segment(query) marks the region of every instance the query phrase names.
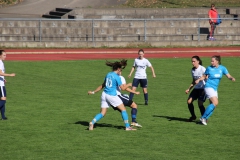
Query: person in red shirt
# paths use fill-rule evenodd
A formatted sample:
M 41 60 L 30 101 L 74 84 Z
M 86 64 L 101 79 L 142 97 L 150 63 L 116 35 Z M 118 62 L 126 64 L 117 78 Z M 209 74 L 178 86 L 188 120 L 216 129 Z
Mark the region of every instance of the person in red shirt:
M 215 10 L 215 5 L 213 4 L 211 4 L 211 8 L 208 13 L 209 18 L 209 22 L 211 26 L 211 28 L 209 38 L 208 40 L 212 40 L 210 41 L 216 40 L 214 37 L 214 29 L 215 31 L 218 15 L 218 13 L 216 9 Z

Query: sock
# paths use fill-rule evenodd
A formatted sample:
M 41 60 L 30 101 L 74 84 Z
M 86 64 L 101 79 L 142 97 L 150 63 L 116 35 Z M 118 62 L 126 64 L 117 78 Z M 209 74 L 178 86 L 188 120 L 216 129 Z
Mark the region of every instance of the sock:
M 2 119 L 6 118 L 5 115 L 5 106 L 6 100 L 0 100 L 0 107 Z
M 129 100 L 132 100 L 134 95 L 135 94 L 131 93 L 129 95 Z
M 144 96 L 145 102 L 148 102 L 148 93 L 144 93 Z
M 188 104 L 188 108 L 192 117 L 196 117 L 194 110 L 194 106 L 191 102 L 191 104 Z
M 206 109 L 202 117 L 203 118 L 208 119 L 212 114 L 215 108 L 216 107 L 212 104 L 210 104 Z
M 101 114 L 103 113 L 100 113 L 96 115 L 92 121 L 92 124 L 94 124 L 102 118 L 105 117 Z
M 130 127 L 129 123 L 128 122 L 128 115 L 126 111 L 127 110 L 125 110 L 121 112 L 122 116 L 122 118 L 124 121 L 124 123 L 126 128 Z
M 137 108 L 132 108 L 131 112 L 132 118 L 132 122 L 138 123 L 136 121 L 137 112 Z
M 203 105 L 199 106 L 199 107 L 201 114 L 202 117 L 205 111 L 205 107 Z

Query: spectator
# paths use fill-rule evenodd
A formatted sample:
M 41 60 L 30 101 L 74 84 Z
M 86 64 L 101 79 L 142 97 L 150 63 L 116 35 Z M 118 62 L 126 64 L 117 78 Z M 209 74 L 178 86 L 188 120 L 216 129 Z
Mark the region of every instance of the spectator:
M 215 10 L 215 5 L 213 4 L 211 4 L 211 8 L 208 13 L 210 26 L 211 26 L 209 38 L 208 40 L 212 41 L 216 40 L 214 37 L 214 32 L 216 28 L 217 19 L 218 17 L 218 13 L 216 9 Z

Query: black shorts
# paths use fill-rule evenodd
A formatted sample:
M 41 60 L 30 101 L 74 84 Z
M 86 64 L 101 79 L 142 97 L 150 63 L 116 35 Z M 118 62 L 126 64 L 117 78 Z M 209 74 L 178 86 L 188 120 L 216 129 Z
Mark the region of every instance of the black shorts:
M 124 105 L 125 106 L 131 107 L 130 106 L 132 105 L 133 101 L 131 100 L 126 96 L 122 94 L 117 96 L 122 100 L 122 101 Z M 117 110 L 121 112 L 117 107 L 111 107 L 115 110 Z
M 7 97 L 6 90 L 5 86 L 0 86 L 0 97 Z
M 132 84 L 133 87 L 138 87 L 139 83 L 141 84 L 139 85 L 143 88 L 147 88 L 147 82 L 148 84 L 147 79 L 138 79 L 134 78 Z
M 192 100 L 197 100 L 197 99 L 203 102 L 205 102 L 206 98 L 206 93 L 205 95 L 204 89 L 193 89 L 190 94 L 189 97 L 190 98 L 194 99 Z

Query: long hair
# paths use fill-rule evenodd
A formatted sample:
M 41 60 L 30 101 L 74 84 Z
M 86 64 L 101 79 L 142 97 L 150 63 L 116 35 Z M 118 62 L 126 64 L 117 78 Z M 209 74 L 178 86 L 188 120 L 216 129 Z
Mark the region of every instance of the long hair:
M 105 64 L 110 67 L 111 67 L 113 71 L 115 71 L 120 68 L 123 69 L 127 66 L 127 60 L 123 59 L 121 61 L 117 61 L 113 62 L 106 61 L 106 63 Z
M 217 60 L 220 65 L 221 63 L 221 56 L 219 55 L 215 55 L 211 57 L 214 58 L 215 58 L 216 62 Z

